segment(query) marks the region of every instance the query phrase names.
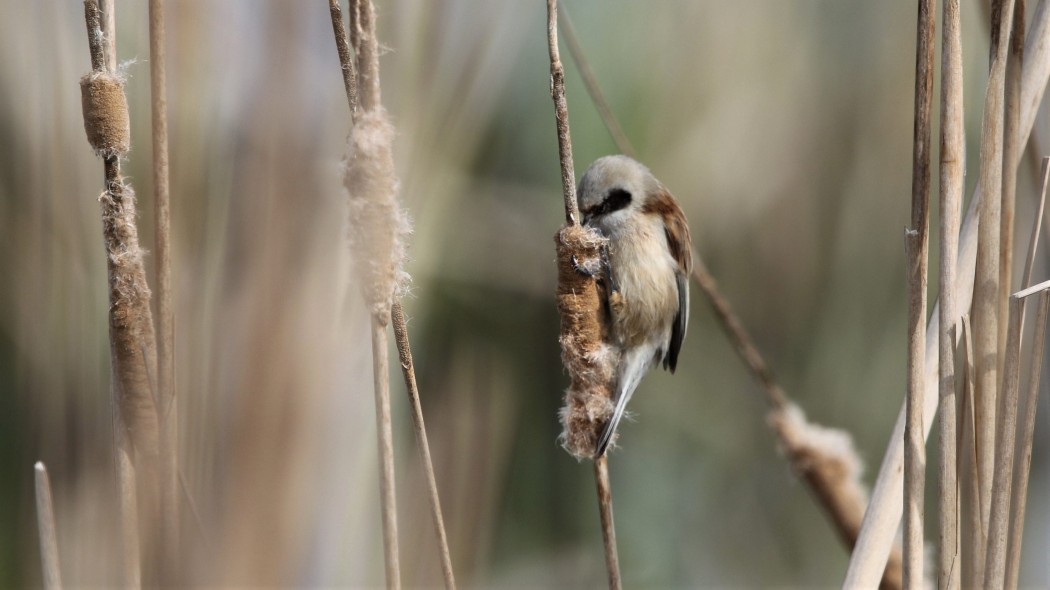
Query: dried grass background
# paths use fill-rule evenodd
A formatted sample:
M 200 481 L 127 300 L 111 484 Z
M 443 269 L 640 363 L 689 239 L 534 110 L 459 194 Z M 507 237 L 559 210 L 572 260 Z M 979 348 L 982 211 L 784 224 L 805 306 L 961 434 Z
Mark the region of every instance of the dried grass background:
M 374 586 L 382 583 L 367 315 L 350 278 L 340 166 L 349 119 L 325 3 L 284 0 L 197 0 L 167 3 L 175 306 L 183 472 L 205 529 L 188 528 L 192 580 L 203 583 Z M 812 420 L 851 431 L 872 475 L 876 471 L 904 392 L 905 270 L 900 234 L 908 219 L 914 70 L 914 5 L 875 3 L 639 3 L 610 0 L 602 3 L 566 2 L 604 91 L 643 159 L 682 201 L 699 249 L 784 383 Z M 393 0 L 378 3 L 385 103 L 399 131 L 394 150 L 405 204 L 416 226 L 409 253 L 414 295 L 404 302 L 457 576 L 467 587 L 582 587 L 605 580 L 591 475 L 557 446 L 557 415 L 566 381 L 559 359 L 551 236 L 562 221 L 542 3 Z M 109 586 L 120 576 L 110 410 L 105 267 L 98 216 L 99 165 L 83 137 L 78 77 L 88 69 L 80 1 L 1 2 L 8 26 L 0 46 L 0 587 L 40 583 L 33 510 L 33 463 L 43 459 L 50 471 L 65 583 Z M 620 557 L 627 587 L 838 586 L 849 555 L 779 455 L 764 421 L 765 402 L 713 323 L 705 302 L 696 297 L 678 374 L 649 376 L 631 405 L 639 420 L 623 429 L 623 449 L 612 456 Z M 441 577 L 403 389 L 395 372 L 393 392 L 403 573 L 405 585 L 439 585 Z M 1046 585 L 1050 545 L 1050 413 L 1044 384 L 1033 461 L 1021 585 Z M 141 243 L 151 244 L 148 69 L 142 60 L 128 69 L 133 148 L 125 169 L 139 190 Z M 566 63 L 577 168 L 614 149 L 572 64 Z M 119 3 L 119 59 L 149 59 L 145 4 Z M 963 2 L 966 72 L 985 72 L 988 36 L 975 2 Z M 974 182 L 984 78 L 967 75 L 968 194 Z M 1018 178 L 1018 228 L 1030 227 L 1038 166 L 1027 159 Z M 1032 139 L 1050 147 L 1050 123 L 1041 115 Z M 935 445 L 930 445 L 928 505 L 935 499 Z M 1044 253 L 1035 267 L 1035 283 L 1050 275 Z

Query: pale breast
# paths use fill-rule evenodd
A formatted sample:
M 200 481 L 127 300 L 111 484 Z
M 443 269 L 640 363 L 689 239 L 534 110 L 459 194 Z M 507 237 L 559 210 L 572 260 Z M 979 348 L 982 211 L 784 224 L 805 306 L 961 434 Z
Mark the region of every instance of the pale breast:
M 647 218 L 641 223 L 622 224 L 610 237 L 610 257 L 622 299 L 612 306 L 615 338 L 624 346 L 636 346 L 649 339 L 659 340 L 661 347 L 665 347 L 678 306 L 676 274 L 677 264 L 669 252 L 663 225 L 658 219 Z

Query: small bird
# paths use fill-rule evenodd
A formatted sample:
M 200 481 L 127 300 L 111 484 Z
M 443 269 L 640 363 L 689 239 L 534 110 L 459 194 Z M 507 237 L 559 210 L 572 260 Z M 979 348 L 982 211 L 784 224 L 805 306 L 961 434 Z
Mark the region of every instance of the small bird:
M 584 225 L 597 229 L 608 239 L 607 251 L 603 253 L 605 305 L 610 319 L 609 343 L 618 353 L 614 389 L 615 408 L 598 441 L 596 458 L 604 454 L 631 397 L 643 376 L 655 365 L 662 363 L 664 368 L 674 372 L 687 328 L 689 311 L 689 275 L 692 267 L 690 233 L 685 215 L 675 198 L 644 165 L 627 156 L 614 155 L 599 158 L 586 170 L 579 183 L 579 203 Z

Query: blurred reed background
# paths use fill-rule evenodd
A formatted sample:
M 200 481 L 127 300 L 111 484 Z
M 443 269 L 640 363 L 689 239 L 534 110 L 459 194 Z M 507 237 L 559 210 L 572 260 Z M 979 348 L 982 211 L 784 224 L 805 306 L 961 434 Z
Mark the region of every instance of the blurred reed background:
M 383 584 L 367 315 L 350 281 L 340 163 L 349 120 L 327 8 L 323 0 L 187 0 L 167 2 L 175 305 L 183 475 L 201 520 L 184 531 L 191 550 L 189 580 L 202 584 L 371 587 Z M 784 383 L 814 421 L 850 430 L 873 475 L 904 395 L 906 291 L 902 235 L 910 210 L 915 24 L 914 3 L 566 1 L 595 72 L 642 160 L 677 194 L 691 222 L 695 243 Z M 553 236 L 563 216 L 541 2 L 453 0 L 378 1 L 384 100 L 398 127 L 396 150 L 403 200 L 415 223 L 409 266 L 415 285 L 405 304 L 457 577 L 465 587 L 603 587 L 605 579 L 591 471 L 557 447 L 557 414 L 566 380 L 558 357 Z M 0 512 L 0 587 L 35 585 L 41 582 L 33 506 L 33 462 L 43 459 L 51 472 L 64 577 L 69 585 L 111 586 L 120 579 L 112 437 L 106 278 L 97 201 L 102 169 L 85 141 L 77 80 L 89 67 L 81 1 L 2 1 L 6 32 L 0 36 Z M 719 331 L 702 297 L 694 296 L 690 330 L 676 376 L 655 373 L 643 382 L 611 465 L 622 569 L 627 587 L 832 586 L 840 585 L 849 555 L 778 453 L 765 421 L 765 401 Z M 440 571 L 402 384 L 392 366 L 403 579 L 410 586 L 439 586 Z M 126 170 L 140 197 L 142 244 L 151 245 L 148 37 L 145 3 L 118 2 L 118 59 L 138 59 L 128 67 L 133 144 Z M 1033 467 L 1021 584 L 1039 586 L 1050 581 L 1050 415 L 1044 382 Z M 981 2 L 963 2 L 970 196 L 972 192 L 988 49 Z M 578 169 L 615 149 L 566 56 L 569 105 Z M 1018 183 L 1018 241 L 1025 244 L 1036 199 L 1034 159 L 1025 159 Z M 1050 146 L 1050 124 L 1041 114 L 1032 141 Z M 928 504 L 936 498 L 935 445 L 930 445 Z M 1037 282 L 1049 276 L 1045 246 L 1034 273 Z

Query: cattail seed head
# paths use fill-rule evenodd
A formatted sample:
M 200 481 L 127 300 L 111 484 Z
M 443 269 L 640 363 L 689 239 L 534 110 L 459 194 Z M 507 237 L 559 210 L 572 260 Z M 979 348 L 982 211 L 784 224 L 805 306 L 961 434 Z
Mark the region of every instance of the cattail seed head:
M 355 275 L 360 284 L 365 301 L 374 315 L 387 319 L 395 297 L 400 298 L 408 289 L 410 277 L 404 269 L 407 237 L 411 230 L 407 215 L 398 204 L 397 197 L 399 186 L 395 172 L 392 145 L 395 131 L 385 111 L 380 108 L 360 113 L 349 134 L 344 182 L 349 195 L 349 242 L 353 258 Z

